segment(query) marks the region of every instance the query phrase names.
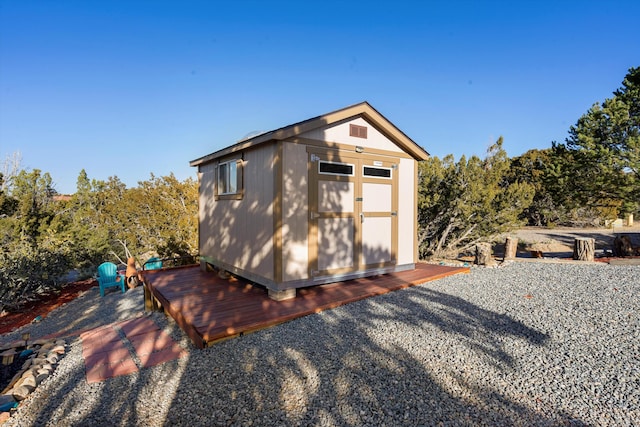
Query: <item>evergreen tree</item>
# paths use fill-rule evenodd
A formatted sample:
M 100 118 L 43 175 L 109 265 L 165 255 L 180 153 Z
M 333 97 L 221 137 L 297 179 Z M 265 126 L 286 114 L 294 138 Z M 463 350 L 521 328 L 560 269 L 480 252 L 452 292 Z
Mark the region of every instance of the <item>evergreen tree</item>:
M 530 205 L 533 197 L 534 189 L 532 184 L 525 182 L 508 182 L 510 161 L 502 145 L 503 141 L 501 137 L 488 151 L 484 159 L 473 156 L 467 160 L 464 156 L 456 163 L 451 155 L 447 156 L 442 160 L 434 157 L 422 162 L 419 167 L 419 191 L 418 202 L 419 244 L 421 257 L 436 257 L 456 255 L 469 249 L 481 241 L 487 241 L 499 234 L 521 224 L 519 217 L 524 208 Z
M 12 196 L 17 202 L 17 206 L 15 214 L 15 232 L 18 232 L 20 240 L 25 240 L 35 247 L 41 234 L 48 228 L 50 221 L 53 216 L 51 205 L 52 197 L 55 193 L 52 184 L 51 176 L 47 173 L 42 174 L 41 170 L 35 169 L 30 172 L 23 170 L 14 177 L 12 183 Z
M 521 218 L 525 219 L 529 225 L 536 226 L 543 226 L 557 221 L 559 217 L 559 212 L 553 201 L 544 183 L 545 173 L 550 163 L 550 149 L 540 150 L 536 149 L 532 149 L 521 155 L 512 159 L 510 169 L 506 180 L 511 183 L 520 182 L 525 182 L 531 185 L 535 192 L 531 205 L 525 208 L 521 214 Z
M 640 204 L 640 68 L 631 68 L 624 80 L 621 88 L 614 92 L 614 96 L 601 103 L 596 103 L 571 127 L 565 144 L 553 144 L 552 150 L 553 154 L 551 169 L 547 182 L 552 185 L 551 178 L 563 185 L 555 195 L 557 202 L 573 207 L 588 206 L 599 208 L 603 212 L 611 212 L 610 216 L 617 216 L 618 211 L 633 212 L 639 210 Z

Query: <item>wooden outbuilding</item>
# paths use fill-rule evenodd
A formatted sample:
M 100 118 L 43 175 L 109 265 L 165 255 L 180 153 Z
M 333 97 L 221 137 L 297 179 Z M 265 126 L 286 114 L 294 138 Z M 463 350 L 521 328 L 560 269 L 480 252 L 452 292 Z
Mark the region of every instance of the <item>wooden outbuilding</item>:
M 417 189 L 418 161 L 427 159 L 429 154 L 370 105 L 364 102 L 349 107 L 242 140 L 233 145 L 189 162 L 199 170 L 199 252 L 203 268 L 209 264 L 265 286 L 274 300 L 293 298 L 297 288 L 413 269 L 417 261 Z

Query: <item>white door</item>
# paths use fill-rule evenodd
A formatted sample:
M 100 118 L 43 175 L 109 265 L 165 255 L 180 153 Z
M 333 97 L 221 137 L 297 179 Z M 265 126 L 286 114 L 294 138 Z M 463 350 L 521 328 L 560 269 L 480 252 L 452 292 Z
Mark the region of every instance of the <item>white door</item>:
M 361 222 L 361 254 L 360 267 L 366 269 L 396 265 L 397 245 L 397 163 L 381 160 L 363 159 L 360 166 L 361 178 L 361 206 L 360 210 Z
M 309 171 L 310 181 L 309 197 L 310 205 L 309 237 L 310 271 L 311 277 L 345 274 L 361 270 L 395 265 L 397 249 L 397 173 L 393 162 L 380 159 L 354 157 L 338 152 L 310 153 Z

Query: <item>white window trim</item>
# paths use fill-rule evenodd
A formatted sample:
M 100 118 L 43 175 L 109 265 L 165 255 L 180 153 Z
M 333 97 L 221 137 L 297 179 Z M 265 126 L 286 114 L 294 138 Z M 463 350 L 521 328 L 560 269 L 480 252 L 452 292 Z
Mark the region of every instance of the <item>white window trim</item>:
M 368 165 L 362 165 L 362 176 L 366 178 L 380 179 L 389 180 L 393 179 L 393 168 L 389 167 L 385 167 Z M 365 175 L 364 171 L 366 169 L 365 168 L 370 168 L 390 171 L 390 176 L 388 177 L 379 176 L 371 175 Z
M 216 199 L 242 199 L 244 192 L 243 162 L 241 158 L 233 158 L 231 159 L 219 162 L 216 167 L 215 178 L 215 195 Z M 235 167 L 235 190 L 223 192 L 221 190 L 221 180 L 220 178 L 221 168 L 227 164 L 227 179 L 230 184 L 231 178 L 230 172 L 232 163 Z

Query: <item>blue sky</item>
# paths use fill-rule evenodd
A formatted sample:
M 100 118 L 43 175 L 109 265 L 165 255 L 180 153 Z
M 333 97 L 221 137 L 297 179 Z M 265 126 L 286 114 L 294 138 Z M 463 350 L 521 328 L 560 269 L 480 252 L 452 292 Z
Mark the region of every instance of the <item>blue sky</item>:
M 65 1 L 0 0 L 0 160 L 20 151 L 23 168 L 50 172 L 59 193 L 74 193 L 79 172 L 84 167 L 90 178 L 104 180 L 116 175 L 130 188 L 151 177 L 173 173 L 180 179 L 197 176 L 189 161 L 229 145 L 251 132 L 274 129 L 366 100 L 435 157 L 481 154 L 502 134 L 510 157 L 566 139 L 568 128 L 594 103 L 612 96 L 630 67 L 640 66 L 639 1 L 397 1 L 391 2 L 349 1 Z

